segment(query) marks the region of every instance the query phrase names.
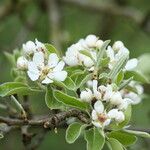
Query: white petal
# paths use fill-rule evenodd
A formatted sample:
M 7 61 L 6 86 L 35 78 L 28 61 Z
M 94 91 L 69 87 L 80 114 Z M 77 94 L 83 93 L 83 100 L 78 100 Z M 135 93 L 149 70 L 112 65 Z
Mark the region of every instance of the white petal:
M 93 120 L 97 120 L 98 118 L 97 113 L 94 109 L 92 112 L 92 118 Z
M 60 81 L 64 81 L 65 80 L 67 76 L 67 72 L 65 71 L 61 71 L 59 72 L 55 72 L 53 73 L 54 77 L 55 80 Z
M 111 120 L 112 119 L 107 119 L 103 124 L 103 126 L 108 126 L 110 124 Z
M 80 99 L 86 102 L 90 102 L 92 100 L 93 96 L 92 91 L 89 89 L 84 90 L 86 91 L 81 91 L 80 98 Z
M 96 121 L 92 121 L 92 124 L 97 127 L 99 128 L 103 128 L 102 127 L 101 123 Z
M 116 121 L 120 123 L 124 121 L 125 120 L 125 116 L 123 112 L 121 111 L 120 110 L 117 114 L 117 115 L 115 119 Z
M 118 105 L 121 104 L 122 100 L 122 97 L 120 92 L 114 92 L 114 94 L 112 94 L 112 96 L 110 100 L 110 103 L 114 105 Z
M 110 61 L 114 61 L 115 58 L 113 57 L 115 56 L 114 51 L 111 47 L 112 46 L 108 46 L 107 50 L 106 51 L 107 56 L 110 58 Z
M 93 80 L 93 91 L 94 93 L 97 92 L 98 81 L 97 80 Z
M 39 74 L 39 71 L 35 63 L 33 62 L 29 62 L 28 65 L 28 71 L 32 72 L 36 74 Z
M 96 112 L 100 114 L 103 113 L 104 109 L 104 106 L 101 101 L 97 101 L 94 105 L 94 110 L 95 108 Z
M 36 52 L 35 54 L 34 52 L 33 61 L 37 66 L 42 67 L 44 66 L 44 54 L 41 52 Z
M 125 69 L 129 71 L 129 70 L 133 70 L 137 65 L 138 64 L 138 60 L 135 58 L 131 59 L 127 62 L 127 63 L 125 67 Z
M 109 118 L 113 119 L 116 118 L 117 112 L 118 114 L 118 109 L 112 109 L 107 113 L 109 114 L 107 114 Z
M 17 68 L 21 69 L 22 70 L 29 68 L 28 67 L 28 63 L 27 59 L 23 56 L 22 56 L 18 58 L 17 61 Z
M 48 63 L 49 67 L 55 67 L 58 63 L 59 59 L 57 55 L 54 53 L 53 53 L 49 55 L 49 58 Z
M 36 51 L 36 47 L 34 43 L 35 42 L 29 41 L 25 44 L 23 44 L 23 50 L 26 55 L 28 55 L 32 54 Z
M 39 77 L 39 74 L 37 74 L 33 72 L 27 71 L 27 73 L 29 77 L 32 81 L 36 81 Z
M 119 51 L 123 46 L 124 48 L 124 45 L 122 41 L 116 41 L 113 45 L 113 49 L 117 51 Z
M 64 68 L 65 64 L 63 61 L 60 61 L 57 65 L 53 70 L 55 72 L 60 71 Z
M 95 47 L 96 45 L 96 43 L 98 39 L 95 35 L 88 35 L 85 40 L 86 44 L 90 47 Z
M 44 84 L 48 84 L 54 82 L 52 80 L 47 77 L 41 82 Z

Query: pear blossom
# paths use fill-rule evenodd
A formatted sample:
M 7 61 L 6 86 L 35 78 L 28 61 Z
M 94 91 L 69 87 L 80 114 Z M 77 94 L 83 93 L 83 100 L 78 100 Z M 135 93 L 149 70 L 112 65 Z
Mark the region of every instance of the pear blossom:
M 29 77 L 32 81 L 35 81 L 39 79 L 43 84 L 48 84 L 53 82 L 53 80 L 62 81 L 64 81 L 65 80 L 67 76 L 67 72 L 63 70 L 65 63 L 62 61 L 59 62 L 59 58 L 58 57 L 55 53 L 51 53 L 49 56 L 47 64 L 46 62 L 45 64 L 44 55 L 42 52 L 36 52 L 33 57 L 33 61 L 29 62 L 28 65 L 28 69 L 27 73 Z
M 32 55 L 35 51 L 36 53 L 36 46 L 34 42 L 30 41 L 29 41 L 24 44 L 23 45 L 23 51 L 25 55 Z
M 104 106 L 102 102 L 101 101 L 97 101 L 94 105 L 94 108 L 91 115 L 92 117 L 92 121 L 93 125 L 97 127 L 102 128 L 109 125 L 111 121 L 111 120 L 108 116 L 104 109 Z
M 110 102 L 112 105 L 120 105 L 121 104 L 123 100 L 120 92 L 118 91 L 116 92 L 114 92 L 111 97 Z
M 23 70 L 27 69 L 28 65 L 28 61 L 27 60 L 24 56 L 20 56 L 17 60 L 17 68 L 21 70 Z
M 26 56 L 30 56 L 34 54 L 35 52 L 40 51 L 44 52 L 45 48 L 44 44 L 40 42 L 36 39 L 35 38 L 35 43 L 31 41 L 29 41 L 24 44 L 23 45 L 23 51 Z
M 129 101 L 128 99 L 128 103 L 135 105 L 141 102 L 142 99 L 141 96 L 142 95 L 144 91 L 143 86 L 138 83 L 134 81 L 133 81 L 129 83 L 129 86 L 134 87 L 132 88 L 136 88 L 134 89 L 138 92 L 137 93 L 130 91 L 129 91 L 126 89 L 121 90 L 122 97 L 130 99 Z
M 125 66 L 125 70 L 129 70 L 128 71 L 132 70 L 136 68 L 138 64 L 138 60 L 135 58 L 128 60 L 127 64 Z
M 82 101 L 89 102 L 93 99 L 93 94 L 91 90 L 87 88 L 86 89 L 85 91 L 81 91 L 80 98 Z
M 120 123 L 124 121 L 125 120 L 125 116 L 123 112 L 118 110 L 119 109 L 113 109 L 109 111 L 107 115 L 108 115 L 109 118 L 113 119 L 118 123 Z
M 66 64 L 70 66 L 83 65 L 86 67 L 90 68 L 91 71 L 93 71 L 94 62 L 93 61 L 90 57 L 86 56 L 79 52 L 82 50 L 86 50 L 89 51 L 89 52 L 95 61 L 96 61 L 96 48 L 100 48 L 103 44 L 103 41 L 98 39 L 99 38 L 94 35 L 88 35 L 85 39 L 81 39 L 76 43 L 72 45 L 67 49 L 65 57 L 63 57 Z M 91 68 L 92 66 L 92 70 Z

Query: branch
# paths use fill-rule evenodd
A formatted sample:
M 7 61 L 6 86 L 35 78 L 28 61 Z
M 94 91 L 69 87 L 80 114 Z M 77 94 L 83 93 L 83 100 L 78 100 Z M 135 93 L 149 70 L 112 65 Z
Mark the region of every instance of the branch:
M 87 123 L 90 121 L 87 118 L 87 116 L 81 112 L 75 109 L 73 109 L 63 112 L 61 112 L 57 114 L 53 115 L 49 117 L 47 117 L 43 119 L 37 119 L 25 120 L 8 118 L 0 116 L 0 123 L 6 123 L 7 125 L 14 126 L 22 126 L 26 125 L 35 126 L 44 126 L 44 128 L 53 128 L 59 126 L 59 124 L 65 120 L 67 118 L 72 117 L 76 117 L 80 120 L 85 123 Z

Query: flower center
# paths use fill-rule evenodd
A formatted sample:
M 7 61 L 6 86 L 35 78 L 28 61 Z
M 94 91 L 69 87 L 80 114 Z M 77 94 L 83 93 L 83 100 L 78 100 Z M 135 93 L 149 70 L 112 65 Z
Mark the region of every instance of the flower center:
M 107 116 L 103 113 L 98 116 L 98 120 L 103 123 L 107 120 Z

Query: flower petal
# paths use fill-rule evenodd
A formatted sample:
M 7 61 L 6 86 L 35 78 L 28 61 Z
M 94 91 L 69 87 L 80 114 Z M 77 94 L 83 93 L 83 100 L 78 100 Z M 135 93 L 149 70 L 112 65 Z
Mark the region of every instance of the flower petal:
M 64 81 L 65 80 L 67 76 L 67 72 L 65 71 L 58 71 L 60 72 L 55 72 L 53 73 L 54 77 L 55 80 L 60 81 Z
M 53 80 L 52 80 L 47 77 L 41 82 L 44 84 L 48 84 L 53 82 Z
M 100 128 L 102 128 L 102 124 L 101 123 L 96 121 L 92 121 L 92 124 L 97 127 Z
M 127 62 L 127 63 L 125 67 L 125 69 L 129 71 L 134 69 L 137 65 L 138 64 L 138 60 L 135 58 L 131 59 Z
M 36 52 L 35 54 L 34 52 L 33 61 L 37 66 L 42 67 L 44 66 L 44 54 L 41 52 Z
M 27 73 L 29 77 L 32 81 L 36 81 L 39 77 L 39 74 L 37 74 L 33 72 L 27 71 Z
M 104 106 L 101 101 L 97 101 L 94 105 L 94 108 L 96 112 L 100 114 L 103 113 L 104 109 Z
M 53 53 L 49 55 L 48 66 L 51 67 L 55 67 L 58 63 L 59 59 L 57 55 L 54 53 Z
M 98 118 L 97 113 L 94 109 L 92 112 L 92 120 L 97 120 Z
M 63 61 L 60 61 L 57 65 L 53 70 L 55 72 L 56 72 L 60 71 L 64 68 L 65 64 Z

